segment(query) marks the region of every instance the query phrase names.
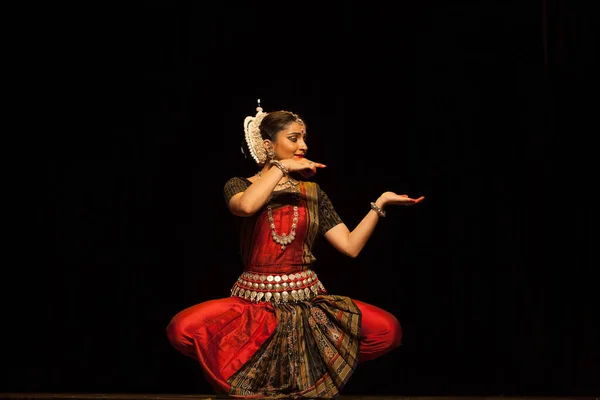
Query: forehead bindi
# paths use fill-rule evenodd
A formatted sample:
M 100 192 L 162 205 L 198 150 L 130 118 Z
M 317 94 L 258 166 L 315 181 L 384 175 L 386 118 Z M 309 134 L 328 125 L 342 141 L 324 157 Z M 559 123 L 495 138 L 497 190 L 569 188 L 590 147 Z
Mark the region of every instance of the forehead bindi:
M 300 124 L 296 122 L 292 123 L 282 130 L 282 134 L 283 133 L 287 135 L 299 135 L 306 136 L 306 131 L 304 125 Z

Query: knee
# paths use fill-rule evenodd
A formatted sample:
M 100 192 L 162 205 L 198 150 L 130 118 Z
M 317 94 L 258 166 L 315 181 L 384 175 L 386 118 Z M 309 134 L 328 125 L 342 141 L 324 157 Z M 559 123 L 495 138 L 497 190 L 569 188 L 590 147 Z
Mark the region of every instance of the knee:
M 166 328 L 166 334 L 169 341 L 174 347 L 178 348 L 187 344 L 189 344 L 189 336 L 187 333 L 187 325 L 181 317 L 175 316 L 170 321 Z
M 392 315 L 389 320 L 389 336 L 390 341 L 389 346 L 393 348 L 400 346 L 402 339 L 402 328 L 397 318 Z
M 396 348 L 401 345 L 402 337 L 402 329 L 400 324 L 398 320 L 394 315 L 388 314 L 387 318 L 383 319 L 378 338 L 380 342 L 381 349 L 387 352 Z
M 367 325 L 361 343 L 361 349 L 359 359 L 359 363 L 377 358 L 400 346 L 402 337 L 402 331 L 400 323 L 396 317 L 386 312 L 381 312 L 375 320 L 370 320 Z
M 380 322 L 378 337 L 381 342 L 381 346 L 389 350 L 400 346 L 402 338 L 402 329 L 400 324 L 397 318 L 393 315 L 389 313 L 386 313 L 384 318 L 381 319 Z

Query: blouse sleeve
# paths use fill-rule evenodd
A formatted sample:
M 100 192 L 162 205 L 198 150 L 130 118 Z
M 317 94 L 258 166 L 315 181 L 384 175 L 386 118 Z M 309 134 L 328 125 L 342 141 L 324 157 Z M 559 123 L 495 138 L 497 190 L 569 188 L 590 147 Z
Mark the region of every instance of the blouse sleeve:
M 335 210 L 329 198 L 325 192 L 319 187 L 318 189 L 319 207 L 319 232 L 322 236 L 329 230 L 335 226 L 343 222 Z
M 233 177 L 226 182 L 224 186 L 223 193 L 226 204 L 229 204 L 230 199 L 236 194 L 245 191 L 249 185 L 249 182 L 241 178 L 237 177 Z

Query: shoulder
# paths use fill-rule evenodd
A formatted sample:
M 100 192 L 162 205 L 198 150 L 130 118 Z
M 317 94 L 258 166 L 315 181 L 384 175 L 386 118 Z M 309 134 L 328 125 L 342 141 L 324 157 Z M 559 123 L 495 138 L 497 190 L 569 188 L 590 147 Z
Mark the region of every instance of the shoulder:
M 235 177 L 228 179 L 224 185 L 223 190 L 224 197 L 226 202 L 228 203 L 232 197 L 238 193 L 246 190 L 250 184 L 252 183 L 245 178 L 239 177 Z
M 321 189 L 318 183 L 311 181 L 301 181 L 307 192 L 313 192 L 319 194 L 320 194 L 321 190 Z
M 316 182 L 312 182 L 313 181 L 309 182 L 305 182 L 305 184 L 311 185 L 313 189 L 320 195 L 323 193 L 324 193 L 324 191 L 320 185 Z
M 246 178 L 242 177 L 232 177 L 227 180 L 224 185 L 225 188 L 230 187 L 248 186 L 252 183 Z
M 303 183 L 307 191 L 307 193 L 311 193 L 311 192 L 315 194 L 317 199 L 322 203 L 323 199 L 328 199 L 328 197 L 324 190 L 322 188 L 318 183 L 311 181 L 303 181 Z

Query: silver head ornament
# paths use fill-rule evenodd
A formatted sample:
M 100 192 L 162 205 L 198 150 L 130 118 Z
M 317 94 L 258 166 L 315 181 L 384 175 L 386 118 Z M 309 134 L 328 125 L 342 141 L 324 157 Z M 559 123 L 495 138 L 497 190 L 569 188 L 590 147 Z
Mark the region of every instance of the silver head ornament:
M 246 143 L 251 154 L 256 163 L 260 165 L 265 163 L 267 159 L 267 154 L 265 149 L 260 131 L 260 125 L 263 118 L 268 114 L 265 113 L 260 105 L 260 99 L 258 99 L 258 106 L 256 109 L 257 112 L 255 116 L 247 116 L 244 121 L 244 130 Z

